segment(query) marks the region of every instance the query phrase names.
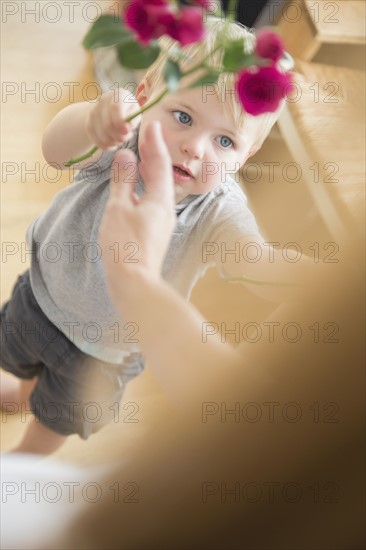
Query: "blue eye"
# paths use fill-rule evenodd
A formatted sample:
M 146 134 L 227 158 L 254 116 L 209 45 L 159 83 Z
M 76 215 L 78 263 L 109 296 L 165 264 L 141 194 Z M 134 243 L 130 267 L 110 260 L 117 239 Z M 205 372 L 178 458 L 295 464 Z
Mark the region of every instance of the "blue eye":
M 173 114 L 176 119 L 177 120 L 183 124 L 188 124 L 190 123 L 192 119 L 191 118 L 188 114 L 182 111 L 173 111 Z
M 233 142 L 229 137 L 225 136 L 220 136 L 220 145 L 224 148 L 228 148 L 231 146 L 233 146 Z

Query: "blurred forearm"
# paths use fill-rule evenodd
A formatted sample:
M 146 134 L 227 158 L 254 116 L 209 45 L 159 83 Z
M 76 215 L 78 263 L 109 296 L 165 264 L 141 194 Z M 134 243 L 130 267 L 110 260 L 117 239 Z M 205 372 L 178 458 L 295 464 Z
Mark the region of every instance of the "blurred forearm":
M 188 396 L 194 398 L 195 387 L 201 388 L 205 380 L 214 380 L 215 376 L 222 376 L 224 372 L 241 362 L 238 353 L 231 345 L 222 343 L 219 337 L 212 335 L 208 340 L 203 337 L 205 320 L 193 306 L 188 303 L 161 279 L 152 279 L 147 273 L 137 272 L 124 284 L 118 297 L 114 295 L 114 302 L 122 317 L 135 320 L 139 328 L 138 333 L 139 343 L 147 359 L 152 365 L 159 381 L 163 384 L 168 393 L 179 400 L 180 397 L 186 400 Z

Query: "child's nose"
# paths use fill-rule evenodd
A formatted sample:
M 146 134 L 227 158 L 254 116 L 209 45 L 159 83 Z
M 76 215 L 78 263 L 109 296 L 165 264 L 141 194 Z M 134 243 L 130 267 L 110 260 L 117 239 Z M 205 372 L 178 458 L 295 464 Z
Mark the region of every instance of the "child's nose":
M 184 153 L 188 154 L 191 158 L 202 159 L 204 152 L 204 143 L 202 137 L 196 136 L 190 135 L 192 136 L 186 136 L 182 144 L 182 149 Z

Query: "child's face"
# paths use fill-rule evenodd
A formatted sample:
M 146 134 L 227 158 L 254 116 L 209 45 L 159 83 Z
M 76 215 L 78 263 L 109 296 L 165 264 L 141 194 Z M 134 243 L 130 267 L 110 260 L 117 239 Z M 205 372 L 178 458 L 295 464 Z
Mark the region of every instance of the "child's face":
M 242 166 L 252 152 L 252 147 L 255 140 L 255 124 L 250 116 L 244 133 L 238 132 L 233 117 L 228 109 L 224 110 L 224 105 L 216 93 L 208 94 L 204 88 L 199 87 L 172 93 L 168 95 L 142 115 L 139 138 L 139 143 L 143 142 L 147 123 L 152 120 L 160 120 L 162 127 L 163 135 L 172 159 L 176 196 L 177 203 L 189 194 L 197 195 L 207 193 L 226 180 L 227 175 L 234 177 L 235 172 Z M 144 83 L 139 88 L 137 96 L 141 104 L 151 98 Z M 178 167 L 182 168 L 186 172 L 181 172 Z

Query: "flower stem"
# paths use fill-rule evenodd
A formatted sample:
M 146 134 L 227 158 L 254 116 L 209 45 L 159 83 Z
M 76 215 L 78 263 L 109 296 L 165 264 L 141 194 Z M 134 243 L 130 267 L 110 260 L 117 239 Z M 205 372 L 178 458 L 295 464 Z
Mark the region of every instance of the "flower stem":
M 169 90 L 166 86 L 161 93 L 152 101 L 146 103 L 143 107 L 133 114 L 126 118 L 124 122 L 129 122 L 147 110 L 155 104 L 159 102 Z M 98 148 L 99 147 L 95 146 L 93 148 L 83 155 L 65 162 L 65 167 L 70 167 L 87 159 L 94 155 Z
M 244 282 L 252 284 L 261 285 L 281 286 L 293 287 L 297 287 L 302 285 L 300 285 L 295 283 L 279 282 L 271 281 L 259 280 L 244 276 L 239 276 L 241 277 L 224 277 L 225 282 Z
M 153 100 L 148 102 L 140 109 L 125 119 L 125 122 L 129 122 L 135 118 L 136 117 L 143 113 L 157 103 L 167 94 L 169 90 L 166 86 L 161 93 Z
M 146 111 L 161 100 L 169 91 L 168 87 L 165 87 L 159 95 L 155 99 L 148 102 L 136 112 L 126 118 L 124 122 L 129 122 Z M 222 46 L 219 44 L 206 56 L 198 63 L 186 71 L 182 71 L 181 76 L 184 77 L 196 71 L 201 68 L 207 68 L 206 64 L 206 60 L 216 51 Z M 83 161 L 93 156 L 98 149 L 95 145 L 92 149 L 83 155 L 65 162 L 65 167 L 70 167 Z
M 238 4 L 237 0 L 229 0 L 229 3 L 226 12 L 226 19 L 230 21 L 234 21 L 236 20 L 237 2 Z
M 70 167 L 75 164 L 87 159 L 94 155 L 98 149 L 97 145 L 96 147 L 95 145 L 93 148 L 83 155 L 74 159 L 70 159 L 70 160 L 64 163 L 66 167 Z
M 222 48 L 222 44 L 219 44 L 207 55 L 198 63 L 189 69 L 185 71 L 182 71 L 182 77 L 184 77 L 192 73 L 201 68 L 207 67 L 206 66 L 206 62 L 218 49 Z

